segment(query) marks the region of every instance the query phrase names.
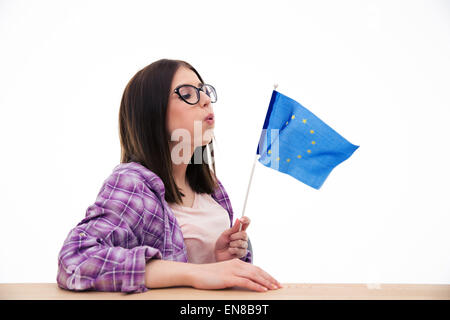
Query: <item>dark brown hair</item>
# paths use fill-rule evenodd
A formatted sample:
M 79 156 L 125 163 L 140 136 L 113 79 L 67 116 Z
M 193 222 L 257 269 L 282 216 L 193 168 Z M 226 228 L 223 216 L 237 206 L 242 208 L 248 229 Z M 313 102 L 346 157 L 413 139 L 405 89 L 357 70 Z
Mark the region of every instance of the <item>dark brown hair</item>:
M 165 198 L 167 202 L 182 204 L 182 193 L 178 188 L 173 177 L 172 166 L 169 144 L 170 138 L 166 125 L 166 115 L 172 80 L 179 67 L 185 67 L 193 71 L 203 84 L 204 81 L 194 67 L 182 60 L 161 59 L 154 62 L 137 72 L 126 85 L 121 101 L 119 115 L 119 133 L 121 148 L 121 163 L 136 162 L 146 167 L 160 177 L 165 187 Z M 186 179 L 194 192 L 211 194 L 218 187 L 214 162 L 213 138 L 209 144 L 204 146 L 197 147 L 186 169 Z M 194 157 L 197 152 L 201 152 L 201 164 L 194 163 Z M 207 145 L 210 153 L 207 162 L 203 158 Z M 209 166 L 209 158 L 212 162 L 212 171 Z

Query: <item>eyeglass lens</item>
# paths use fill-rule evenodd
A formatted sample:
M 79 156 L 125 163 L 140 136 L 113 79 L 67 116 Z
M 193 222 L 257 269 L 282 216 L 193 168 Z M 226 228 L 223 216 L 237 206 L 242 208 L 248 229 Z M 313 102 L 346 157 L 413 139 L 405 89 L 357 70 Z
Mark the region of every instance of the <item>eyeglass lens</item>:
M 190 103 L 194 104 L 198 102 L 200 97 L 200 92 L 193 87 L 191 86 L 184 86 L 179 88 L 179 92 L 183 99 Z M 213 87 L 209 85 L 204 85 L 203 87 L 203 91 L 211 98 L 211 102 L 216 102 L 217 98 L 216 93 Z

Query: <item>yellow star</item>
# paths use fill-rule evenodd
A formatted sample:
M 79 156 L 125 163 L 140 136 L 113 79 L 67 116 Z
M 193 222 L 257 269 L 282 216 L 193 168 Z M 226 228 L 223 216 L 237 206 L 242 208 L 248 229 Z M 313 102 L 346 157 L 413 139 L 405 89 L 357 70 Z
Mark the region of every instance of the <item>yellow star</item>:
M 292 115 L 291 119 L 294 119 L 295 117 L 295 115 Z
M 310 133 L 313 134 L 314 132 L 314 130 L 310 130 Z
M 316 142 L 314 141 L 310 142 L 314 145 Z
M 290 159 L 289 158 L 285 161 L 290 162 Z
M 310 153 L 311 153 L 311 150 L 308 149 L 307 152 Z
M 271 154 L 272 153 L 271 150 L 268 150 L 268 154 Z
M 300 159 L 301 157 L 301 155 L 296 156 Z
M 286 125 L 288 125 L 288 121 L 287 120 Z
M 302 120 L 304 124 L 305 123 L 308 121 L 305 119 Z
M 279 161 L 280 159 L 278 156 L 276 160 Z

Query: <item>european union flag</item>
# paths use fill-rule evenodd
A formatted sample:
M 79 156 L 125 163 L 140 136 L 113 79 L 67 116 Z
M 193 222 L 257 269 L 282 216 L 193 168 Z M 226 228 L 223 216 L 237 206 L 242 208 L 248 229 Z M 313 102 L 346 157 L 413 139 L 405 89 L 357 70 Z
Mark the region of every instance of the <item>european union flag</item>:
M 274 90 L 273 91 L 256 153 L 261 155 L 258 161 L 267 167 L 283 172 L 316 189 L 320 188 L 333 169 L 338 165 L 350 157 L 359 146 L 352 144 L 298 102 Z

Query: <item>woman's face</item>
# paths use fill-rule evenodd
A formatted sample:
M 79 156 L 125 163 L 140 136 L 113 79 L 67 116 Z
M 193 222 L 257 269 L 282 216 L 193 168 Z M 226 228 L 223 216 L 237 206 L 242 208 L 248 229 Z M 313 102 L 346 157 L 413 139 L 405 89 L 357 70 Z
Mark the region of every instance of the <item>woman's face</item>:
M 197 104 L 191 105 L 183 101 L 179 95 L 173 91 L 176 87 L 183 84 L 189 84 L 200 88 L 201 82 L 195 72 L 185 67 L 180 67 L 175 74 L 171 86 L 171 90 L 167 110 L 167 127 L 169 135 L 173 141 L 170 143 L 175 144 L 181 143 L 185 146 L 190 146 L 192 153 L 197 146 L 208 144 L 211 140 L 213 135 L 214 123 L 210 124 L 204 120 L 213 111 L 210 97 L 202 91 L 200 91 L 200 99 Z

